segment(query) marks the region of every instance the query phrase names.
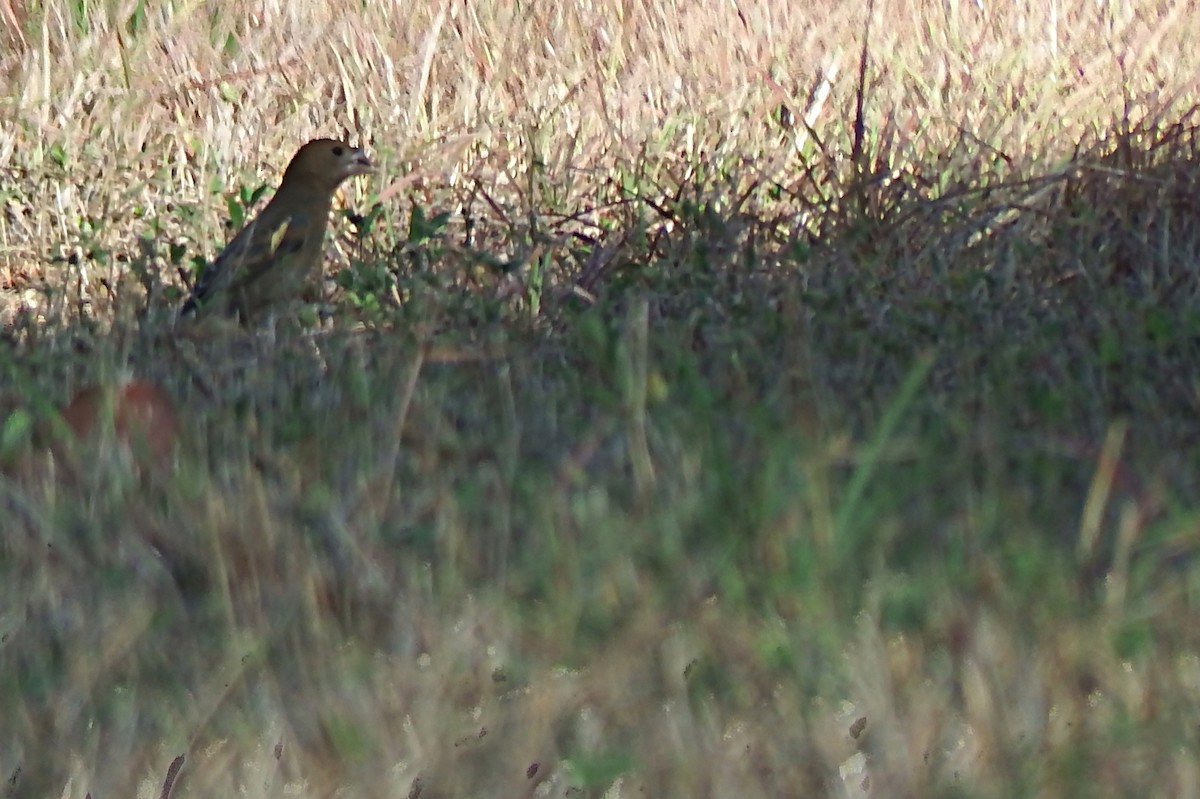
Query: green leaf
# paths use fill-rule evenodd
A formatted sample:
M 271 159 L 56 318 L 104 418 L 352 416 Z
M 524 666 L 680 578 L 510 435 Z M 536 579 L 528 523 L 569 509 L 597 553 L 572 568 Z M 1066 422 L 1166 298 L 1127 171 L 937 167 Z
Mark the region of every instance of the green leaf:
M 585 788 L 603 788 L 612 784 L 617 778 L 633 769 L 635 764 L 632 757 L 624 753 L 609 753 L 596 755 L 570 757 L 564 764 L 575 781 Z
M 447 223 L 450 217 L 450 213 L 442 213 L 430 218 L 426 217 L 424 209 L 419 206 L 414 206 L 411 213 L 408 236 L 408 242 L 413 244 L 420 243 L 438 236 Z
M 29 411 L 23 408 L 17 408 L 9 414 L 0 430 L 0 458 L 8 456 L 15 452 L 27 442 L 31 436 L 33 425 L 33 416 Z
M 144 0 L 138 0 L 138 1 L 127 21 L 126 25 L 126 29 L 128 33 L 135 36 L 140 32 L 144 25 L 145 21 L 145 5 Z
M 65 168 L 65 165 L 67 157 L 64 148 L 58 143 L 53 143 L 49 149 L 48 156 L 52 162 L 61 168 Z
M 1100 335 L 1097 347 L 1097 352 L 1100 363 L 1104 366 L 1112 366 L 1123 359 L 1123 348 L 1120 334 L 1113 330 L 1103 330 Z
M 226 202 L 230 227 L 234 229 L 240 229 L 243 225 L 245 217 L 245 204 L 239 197 L 227 197 Z
M 1172 314 L 1161 308 L 1156 307 L 1148 310 L 1144 318 L 1144 326 L 1149 337 L 1155 344 L 1160 345 L 1168 343 L 1172 338 L 1172 334 L 1175 328 L 1175 320 Z
M 1129 660 L 1145 654 L 1150 650 L 1154 642 L 1154 633 L 1147 624 L 1139 622 L 1130 622 L 1125 624 L 1114 634 L 1112 643 L 1114 650 L 1118 657 L 1124 660 Z

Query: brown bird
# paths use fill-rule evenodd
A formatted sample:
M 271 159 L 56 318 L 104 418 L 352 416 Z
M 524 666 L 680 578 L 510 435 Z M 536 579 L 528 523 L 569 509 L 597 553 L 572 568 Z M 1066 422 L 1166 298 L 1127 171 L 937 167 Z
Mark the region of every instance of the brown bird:
M 272 306 L 299 296 L 306 284 L 321 272 L 323 244 L 334 195 L 340 184 L 350 177 L 373 172 L 374 167 L 362 149 L 354 148 L 343 142 L 329 139 L 317 139 L 309 142 L 299 149 L 287 167 L 279 187 L 267 206 L 238 232 L 219 255 L 202 270 L 181 312 L 237 316 L 247 322 Z

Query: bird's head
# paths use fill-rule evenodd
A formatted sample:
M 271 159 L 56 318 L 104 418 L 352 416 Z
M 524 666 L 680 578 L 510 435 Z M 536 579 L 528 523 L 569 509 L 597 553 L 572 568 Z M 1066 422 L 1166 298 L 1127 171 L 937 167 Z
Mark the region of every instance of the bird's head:
M 291 182 L 304 183 L 332 192 L 346 179 L 354 176 L 374 172 L 374 166 L 362 149 L 352 147 L 344 142 L 330 139 L 318 139 L 309 142 L 300 148 L 290 162 L 283 177 L 283 184 Z

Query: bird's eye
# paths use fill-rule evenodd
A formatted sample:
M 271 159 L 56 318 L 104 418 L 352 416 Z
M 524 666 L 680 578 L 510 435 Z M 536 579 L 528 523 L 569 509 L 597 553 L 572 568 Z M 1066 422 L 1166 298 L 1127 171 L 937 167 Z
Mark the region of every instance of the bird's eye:
M 334 155 L 338 157 L 342 156 L 344 151 L 342 147 L 338 146 L 335 146 L 332 151 Z

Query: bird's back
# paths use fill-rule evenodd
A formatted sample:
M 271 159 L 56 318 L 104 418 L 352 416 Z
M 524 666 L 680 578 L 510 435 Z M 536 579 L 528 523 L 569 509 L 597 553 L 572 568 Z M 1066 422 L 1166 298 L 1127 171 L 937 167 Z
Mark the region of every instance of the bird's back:
M 258 216 L 242 228 L 219 255 L 202 270 L 182 311 L 189 314 L 198 311 L 236 315 L 247 320 L 267 306 L 296 294 L 319 265 L 323 238 L 329 210 L 328 204 L 316 203 L 317 208 L 307 207 L 302 203 L 277 203 L 273 200 Z

